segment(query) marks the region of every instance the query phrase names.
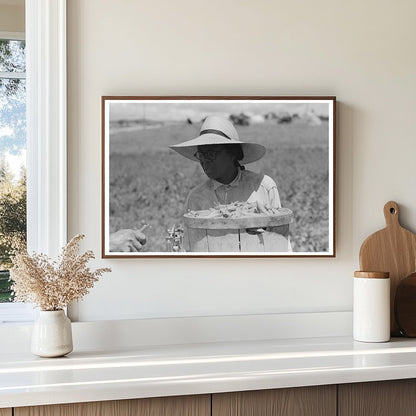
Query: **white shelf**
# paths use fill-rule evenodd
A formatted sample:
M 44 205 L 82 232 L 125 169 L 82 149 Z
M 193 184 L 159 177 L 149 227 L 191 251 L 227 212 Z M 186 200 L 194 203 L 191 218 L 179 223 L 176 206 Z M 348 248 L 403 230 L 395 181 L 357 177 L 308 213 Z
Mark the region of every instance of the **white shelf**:
M 65 358 L 55 359 L 40 359 L 28 353 L 0 353 L 0 408 L 5 407 L 136 398 L 278 388 L 411 378 L 416 377 L 416 340 L 397 338 L 388 343 L 368 344 L 355 342 L 349 337 L 324 337 L 319 338 L 254 341 L 216 342 L 196 344 L 153 346 L 146 345 L 113 350 L 94 350 L 76 351 Z

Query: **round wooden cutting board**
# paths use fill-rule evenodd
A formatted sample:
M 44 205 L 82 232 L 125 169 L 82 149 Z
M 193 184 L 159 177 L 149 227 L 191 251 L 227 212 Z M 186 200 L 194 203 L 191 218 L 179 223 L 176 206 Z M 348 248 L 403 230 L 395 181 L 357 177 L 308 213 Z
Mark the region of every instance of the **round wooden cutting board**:
M 376 270 L 390 273 L 391 288 L 390 302 L 391 306 L 391 335 L 394 336 L 400 335 L 400 331 L 394 316 L 394 303 L 397 287 L 401 280 L 410 274 L 416 271 L 416 235 L 402 227 L 399 222 L 399 208 L 397 202 L 391 201 L 385 204 L 384 209 L 384 214 L 386 222 L 386 228 L 376 232 L 368 237 L 363 243 L 361 247 L 359 256 L 360 268 L 363 271 L 372 271 Z

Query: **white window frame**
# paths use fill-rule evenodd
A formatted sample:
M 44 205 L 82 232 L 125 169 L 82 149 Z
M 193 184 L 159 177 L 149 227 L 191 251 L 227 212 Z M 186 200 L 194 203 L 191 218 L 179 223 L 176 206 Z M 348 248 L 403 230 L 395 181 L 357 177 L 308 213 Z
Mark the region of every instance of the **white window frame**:
M 25 0 L 26 37 L 27 120 L 27 239 L 28 251 L 41 252 L 55 258 L 67 241 L 67 87 L 66 64 L 66 0 Z M 6 323 L 28 321 L 33 319 L 33 309 L 23 304 L 2 304 L 2 315 Z
M 67 235 L 67 161 L 66 138 L 67 131 L 66 54 L 66 0 L 26 0 L 26 38 L 27 60 L 27 122 L 28 158 L 27 162 L 28 190 L 28 250 L 42 252 L 55 258 L 66 241 Z
M 0 37 L 1 39 L 14 40 L 25 40 L 25 32 L 16 32 L 4 31 L 0 31 Z

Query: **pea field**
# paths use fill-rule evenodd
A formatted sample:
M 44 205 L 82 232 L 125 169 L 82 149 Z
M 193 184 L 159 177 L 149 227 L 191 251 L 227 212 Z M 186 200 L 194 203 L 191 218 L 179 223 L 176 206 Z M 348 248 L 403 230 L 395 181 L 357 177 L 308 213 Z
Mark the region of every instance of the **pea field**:
M 144 247 L 145 252 L 162 252 L 167 251 L 165 240 L 167 230 L 182 223 L 186 198 L 189 191 L 206 179 L 200 165 L 181 156 L 168 147 L 198 136 L 200 124 L 191 124 L 179 122 L 174 122 L 122 127 L 112 130 L 110 137 L 110 154 L 109 213 L 110 233 L 122 228 L 140 228 L 145 221 L 149 226 L 146 231 L 147 243 Z M 328 160 L 328 122 L 324 121 L 319 125 L 311 125 L 301 122 L 282 124 L 267 122 L 236 127 L 242 141 L 261 142 L 267 149 L 266 155 L 260 160 L 245 167 L 250 170 L 266 174 L 276 181 L 280 195 L 282 206 L 293 210 L 294 220 L 290 227 L 291 243 L 294 252 L 326 252 L 329 247 L 329 183 Z

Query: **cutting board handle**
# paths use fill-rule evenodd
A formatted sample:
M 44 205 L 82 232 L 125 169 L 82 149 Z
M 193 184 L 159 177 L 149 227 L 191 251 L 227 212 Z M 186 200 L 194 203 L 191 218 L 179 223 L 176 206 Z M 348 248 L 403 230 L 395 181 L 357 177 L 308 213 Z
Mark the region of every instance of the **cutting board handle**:
M 397 203 L 393 201 L 390 201 L 385 204 L 384 209 L 384 214 L 386 222 L 386 226 L 388 227 L 395 226 L 395 227 L 400 226 L 399 219 L 399 207 Z

